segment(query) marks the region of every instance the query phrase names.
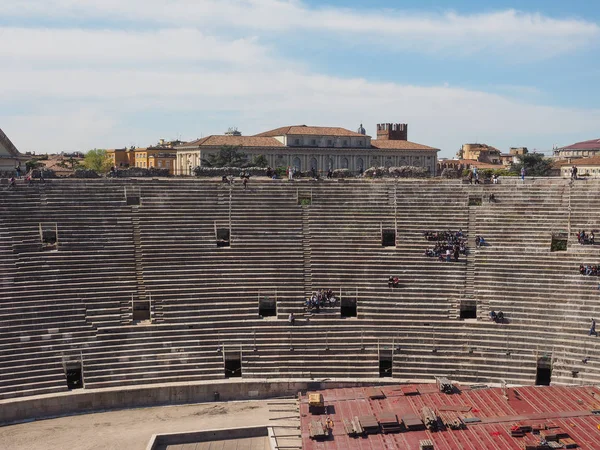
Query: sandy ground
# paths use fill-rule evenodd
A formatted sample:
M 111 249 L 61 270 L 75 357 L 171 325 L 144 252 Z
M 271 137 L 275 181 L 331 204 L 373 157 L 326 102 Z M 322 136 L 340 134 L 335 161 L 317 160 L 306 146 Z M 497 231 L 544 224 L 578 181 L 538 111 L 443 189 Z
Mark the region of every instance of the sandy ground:
M 185 431 L 196 431 L 204 429 L 229 428 L 262 425 L 297 425 L 299 421 L 298 412 L 295 419 L 271 420 L 281 417 L 288 417 L 294 414 L 272 411 L 279 407 L 270 405 L 268 400 L 263 401 L 252 401 L 169 406 L 113 411 L 60 418 L 0 427 L 0 450 L 131 450 L 144 450 L 152 434 Z

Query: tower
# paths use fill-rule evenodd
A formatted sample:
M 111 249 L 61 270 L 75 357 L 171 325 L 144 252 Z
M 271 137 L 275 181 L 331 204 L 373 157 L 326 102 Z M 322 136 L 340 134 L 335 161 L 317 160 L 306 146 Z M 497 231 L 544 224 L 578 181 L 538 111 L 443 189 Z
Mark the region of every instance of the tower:
M 408 125 L 400 123 L 385 123 L 381 124 L 377 124 L 377 140 L 407 140 L 407 131 Z

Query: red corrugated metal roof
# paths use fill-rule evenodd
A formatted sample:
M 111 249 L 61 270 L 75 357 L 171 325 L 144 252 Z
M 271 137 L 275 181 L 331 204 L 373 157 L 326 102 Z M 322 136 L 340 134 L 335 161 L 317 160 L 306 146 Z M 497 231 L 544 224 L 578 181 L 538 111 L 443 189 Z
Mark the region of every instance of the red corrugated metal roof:
M 488 449 L 493 450 L 522 449 L 521 444 L 526 441 L 539 440 L 539 436 L 528 433 L 523 437 L 511 437 L 510 428 L 517 423 L 531 425 L 540 423 L 555 426 L 568 433 L 581 449 L 595 450 L 600 449 L 600 416 L 592 415 L 591 410 L 600 409 L 600 390 L 595 387 L 540 387 L 532 386 L 507 389 L 508 398 L 504 398 L 502 388 L 473 389 L 459 385 L 460 393 L 449 395 L 441 393 L 432 385 L 417 385 L 419 395 L 404 396 L 401 385 L 381 387 L 387 398 L 378 400 L 369 399 L 366 388 L 333 389 L 322 391 L 329 414 L 334 423 L 332 437 L 325 441 L 311 441 L 308 432 L 308 423 L 316 417 L 309 414 L 306 398 L 302 398 L 300 406 L 303 448 L 307 450 L 351 449 L 377 450 L 382 449 L 419 449 L 419 440 L 428 439 L 433 441 L 435 450 L 453 450 L 462 449 L 479 450 Z M 457 405 L 471 407 L 467 413 L 463 407 L 460 412 L 444 414 L 457 414 L 461 417 L 478 417 L 482 422 L 468 424 L 465 430 L 421 431 L 412 431 L 394 434 L 379 434 L 355 438 L 347 436 L 343 424 L 343 420 L 363 415 L 374 415 L 378 417 L 383 413 L 393 412 L 399 418 L 408 414 L 420 414 L 422 407 L 427 406 L 438 412 L 438 408 L 447 405 Z

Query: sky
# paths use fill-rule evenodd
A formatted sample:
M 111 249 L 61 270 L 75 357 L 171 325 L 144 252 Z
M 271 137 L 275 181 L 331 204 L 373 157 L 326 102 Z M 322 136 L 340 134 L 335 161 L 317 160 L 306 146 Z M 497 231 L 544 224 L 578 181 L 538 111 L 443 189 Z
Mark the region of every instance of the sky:
M 529 0 L 525 2 L 458 0 L 454 1 L 328 0 L 0 0 L 0 127 L 21 151 L 53 152 L 151 145 L 161 138 L 191 140 L 237 127 L 245 136 L 287 125 L 341 126 L 355 131 L 362 122 L 368 134 L 376 136 L 376 123 L 408 123 L 408 139 L 440 149 L 440 157 L 452 157 L 463 143 L 483 142 L 504 151 L 521 145 L 550 155 L 552 147 L 600 137 L 600 3 L 587 0 Z

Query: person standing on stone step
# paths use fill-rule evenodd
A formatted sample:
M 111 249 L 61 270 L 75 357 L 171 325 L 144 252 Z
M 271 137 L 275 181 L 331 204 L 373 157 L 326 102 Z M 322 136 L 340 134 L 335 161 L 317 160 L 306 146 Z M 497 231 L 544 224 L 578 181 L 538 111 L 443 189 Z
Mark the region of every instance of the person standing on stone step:
M 526 168 L 522 167 L 520 172 L 521 176 L 521 179 L 523 183 L 524 181 L 525 175 L 526 171 L 525 173 L 525 169 Z
M 593 335 L 597 337 L 598 335 L 595 328 L 596 328 L 596 322 L 594 318 L 592 318 L 592 321 L 589 333 L 589 336 Z

